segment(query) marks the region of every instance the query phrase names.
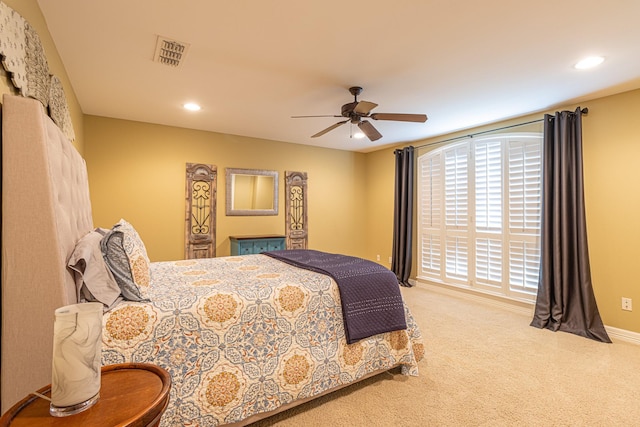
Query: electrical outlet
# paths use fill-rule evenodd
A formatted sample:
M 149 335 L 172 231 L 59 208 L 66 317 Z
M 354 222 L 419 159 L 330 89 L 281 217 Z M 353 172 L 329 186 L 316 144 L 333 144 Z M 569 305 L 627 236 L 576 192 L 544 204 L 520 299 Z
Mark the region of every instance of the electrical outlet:
M 393 263 L 392 262 L 392 258 L 390 255 L 389 260 L 389 264 Z
M 376 260 L 379 261 L 380 261 L 381 257 L 379 254 L 377 255 L 376 256 Z
M 632 300 L 633 299 L 629 298 L 622 297 L 621 302 L 621 306 L 622 310 L 631 311 L 632 311 Z

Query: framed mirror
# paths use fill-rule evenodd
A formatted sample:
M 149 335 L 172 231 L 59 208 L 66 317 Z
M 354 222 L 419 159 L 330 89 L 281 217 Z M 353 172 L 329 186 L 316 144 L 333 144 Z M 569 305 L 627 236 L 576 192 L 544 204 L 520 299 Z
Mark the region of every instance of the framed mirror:
M 278 215 L 278 171 L 251 169 L 226 168 L 226 215 L 231 216 L 248 216 L 271 215 Z

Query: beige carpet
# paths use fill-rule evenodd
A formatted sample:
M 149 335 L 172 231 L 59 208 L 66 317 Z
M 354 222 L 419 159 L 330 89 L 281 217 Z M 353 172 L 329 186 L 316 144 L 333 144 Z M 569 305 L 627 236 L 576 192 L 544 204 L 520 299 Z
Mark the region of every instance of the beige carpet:
M 612 344 L 604 344 L 570 334 L 537 329 L 529 326 L 530 316 L 481 302 L 475 302 L 419 287 L 403 289 L 403 293 L 422 330 L 427 350 L 426 358 L 420 364 L 420 376 L 416 378 L 386 373 L 256 423 L 252 427 L 277 426 L 530 426 L 640 426 L 640 345 L 616 341 Z

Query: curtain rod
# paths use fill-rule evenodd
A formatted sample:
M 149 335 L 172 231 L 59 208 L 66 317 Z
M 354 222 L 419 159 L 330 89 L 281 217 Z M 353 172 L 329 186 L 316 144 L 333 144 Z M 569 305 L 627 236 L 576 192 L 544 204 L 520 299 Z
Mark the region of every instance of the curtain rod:
M 425 144 L 414 147 L 416 149 L 417 149 L 433 145 L 435 145 L 467 138 L 472 138 L 478 135 L 494 132 L 511 128 L 516 127 L 524 126 L 526 125 L 544 121 L 546 119 L 542 118 L 543 119 L 539 119 L 527 122 L 511 125 L 493 129 L 488 130 L 466 135 L 464 135 L 440 141 Z M 580 108 L 581 113 L 585 115 L 588 114 L 588 108 Z

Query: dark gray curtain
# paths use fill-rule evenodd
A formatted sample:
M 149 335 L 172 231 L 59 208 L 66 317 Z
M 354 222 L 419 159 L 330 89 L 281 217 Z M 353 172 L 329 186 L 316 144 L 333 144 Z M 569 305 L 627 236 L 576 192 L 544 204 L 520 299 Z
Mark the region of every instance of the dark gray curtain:
M 592 286 L 587 240 L 583 185 L 582 131 L 581 124 L 582 111 L 579 107 L 575 112 L 566 111 L 558 112 L 554 116 L 544 115 L 542 204 L 542 243 L 541 263 L 537 298 L 533 320 L 531 326 L 572 333 L 603 342 L 611 342 L 606 332 L 598 310 Z
M 410 146 L 400 150 L 394 150 L 395 160 L 395 176 L 394 211 L 393 252 L 391 269 L 396 275 L 400 285 L 410 287 L 409 279 L 412 265 L 412 234 L 413 212 L 413 192 L 414 170 L 414 147 Z

